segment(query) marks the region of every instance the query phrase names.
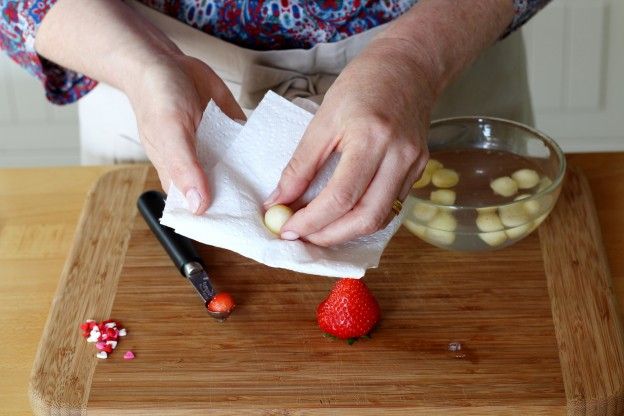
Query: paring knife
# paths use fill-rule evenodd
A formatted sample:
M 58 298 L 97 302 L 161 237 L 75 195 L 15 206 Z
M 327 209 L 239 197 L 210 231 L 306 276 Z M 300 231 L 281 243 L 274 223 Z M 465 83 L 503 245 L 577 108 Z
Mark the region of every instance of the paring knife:
M 195 249 L 190 239 L 174 232 L 174 230 L 159 223 L 165 206 L 165 195 L 157 191 L 146 191 L 138 198 L 137 205 L 140 212 L 148 225 L 168 254 L 182 275 L 189 280 L 203 301 L 205 307 L 216 294 L 215 290 L 206 271 L 202 260 Z M 222 320 L 228 317 L 230 313 L 215 312 L 205 309 L 215 319 Z

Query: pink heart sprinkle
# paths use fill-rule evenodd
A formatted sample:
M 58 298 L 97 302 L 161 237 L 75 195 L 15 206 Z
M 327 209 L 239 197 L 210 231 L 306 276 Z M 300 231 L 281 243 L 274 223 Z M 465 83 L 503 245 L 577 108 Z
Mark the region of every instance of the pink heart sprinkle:
M 98 341 L 96 344 L 96 348 L 101 351 L 102 349 L 103 351 L 106 347 L 106 342 L 102 341 Z
M 131 351 L 126 351 L 124 354 L 123 358 L 126 360 L 131 360 L 135 358 L 135 356 L 133 352 Z

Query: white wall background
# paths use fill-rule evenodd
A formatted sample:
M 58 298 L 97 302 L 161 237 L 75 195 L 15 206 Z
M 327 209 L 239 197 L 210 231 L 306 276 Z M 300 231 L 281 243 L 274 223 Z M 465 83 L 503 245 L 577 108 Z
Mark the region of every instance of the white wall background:
M 622 0 L 555 0 L 525 26 L 524 33 L 527 43 L 529 66 L 529 76 L 537 127 L 556 139 L 566 151 L 587 151 L 624 150 L 624 4 Z M 3 55 L 0 58 L 0 167 L 25 166 L 66 165 L 79 163 L 77 111 L 75 106 L 54 106 L 47 103 L 39 83 Z
M 530 83 L 537 127 L 557 139 L 566 151 L 581 151 L 624 150 L 624 0 L 555 0 L 526 25 L 524 33 L 527 44 Z
M 3 54 L 0 54 L 0 167 L 21 166 L 69 165 L 79 164 L 77 106 L 57 106 L 49 104 L 46 99 L 41 84 Z

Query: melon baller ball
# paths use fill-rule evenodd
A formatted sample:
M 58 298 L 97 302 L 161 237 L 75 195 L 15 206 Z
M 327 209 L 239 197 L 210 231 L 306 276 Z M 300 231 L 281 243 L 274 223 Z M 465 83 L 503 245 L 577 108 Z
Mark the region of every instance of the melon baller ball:
M 540 210 L 540 205 L 539 201 L 535 200 L 529 200 L 531 201 L 526 201 L 523 205 L 527 213 L 532 216 L 536 215 Z M 524 199 L 529 198 L 532 196 L 529 194 L 522 194 L 513 199 L 515 200 L 513 201 L 518 201 Z
M 514 239 L 522 237 L 525 235 L 529 234 L 530 231 L 532 231 L 533 223 L 531 222 L 532 223 L 527 223 L 519 226 L 517 227 L 510 228 L 505 230 L 506 235 L 511 239 Z
M 500 231 L 504 229 L 504 226 L 499 216 L 495 213 L 489 212 L 477 214 L 476 224 L 479 230 L 487 233 L 496 231 Z
M 427 172 L 428 171 L 423 171 L 420 178 L 415 182 L 412 186 L 413 189 L 417 189 L 422 188 L 426 186 L 430 183 L 431 179 L 431 173 Z
M 515 180 L 507 176 L 495 178 L 492 182 L 491 180 L 490 186 L 494 193 L 500 195 L 504 197 L 509 197 L 516 194 L 518 190 L 518 185 Z
M 453 232 L 457 227 L 457 221 L 451 213 L 443 211 L 439 211 L 428 223 L 425 235 L 425 239 L 438 244 L 445 245 L 451 245 L 455 240 L 455 233 Z
M 431 175 L 437 170 L 438 170 L 444 167 L 442 163 L 435 159 L 430 158 L 426 164 L 424 171 L 429 173 Z
M 404 221 L 403 225 L 412 233 L 421 238 L 425 237 L 426 230 L 427 230 L 425 226 L 416 223 L 408 219 Z
M 478 235 L 480 239 L 490 246 L 495 247 L 500 245 L 506 242 L 507 236 L 504 231 L 494 231 L 496 232 L 491 232 L 479 233 Z
M 417 189 L 425 187 L 430 184 L 432 177 L 433 173 L 439 169 L 443 168 L 443 164 L 435 159 L 429 159 L 427 162 L 425 167 L 422 173 L 420 178 L 413 184 L 412 188 Z
M 427 223 L 428 227 L 438 230 L 447 231 L 455 231 L 457 227 L 457 221 L 451 213 L 443 211 L 440 211 Z
M 430 193 L 430 200 L 436 204 L 445 205 L 454 205 L 456 198 L 456 194 L 453 190 L 447 189 L 439 189 Z
M 454 243 L 456 236 L 454 232 L 434 229 L 430 228 L 427 228 L 424 238 L 428 241 L 435 244 L 446 245 L 450 245 Z
M 277 235 L 279 235 L 282 227 L 288 220 L 293 214 L 293 210 L 289 207 L 285 205 L 279 204 L 271 207 L 265 212 L 264 219 L 264 223 L 267 228 L 272 232 Z
M 441 188 L 450 188 L 455 186 L 459 181 L 459 176 L 457 172 L 451 169 L 441 168 L 434 171 L 432 175 L 432 182 L 436 187 Z
M 540 182 L 540 178 L 538 174 L 535 170 L 529 169 L 521 169 L 514 172 L 511 177 L 517 184 L 518 188 L 523 189 L 529 189 L 534 187 Z
M 424 222 L 428 222 L 435 216 L 438 211 L 438 208 L 425 203 L 417 202 L 412 209 L 412 213 L 413 217 L 420 221 Z
M 537 190 L 539 192 L 545 189 L 551 185 L 552 184 L 552 180 L 549 178 L 545 176 L 543 177 L 542 177 L 539 183 Z
M 527 223 L 530 222 L 530 218 L 523 205 L 517 203 L 512 205 L 507 206 L 503 206 L 498 209 L 499 213 L 500 219 L 504 226 L 509 228 L 518 227 Z

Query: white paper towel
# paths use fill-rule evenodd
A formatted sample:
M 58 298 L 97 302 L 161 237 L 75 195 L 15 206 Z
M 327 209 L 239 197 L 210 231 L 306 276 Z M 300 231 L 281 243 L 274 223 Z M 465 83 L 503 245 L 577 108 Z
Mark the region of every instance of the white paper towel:
M 282 171 L 289 161 L 313 115 L 269 91 L 243 127 L 231 120 L 220 111 L 212 101 L 208 106 L 198 129 L 198 154 L 208 176 L 213 199 L 208 211 L 199 217 L 188 212 L 185 198 L 174 186 L 170 189 L 161 223 L 174 229 L 178 233 L 206 244 L 231 250 L 269 266 L 283 268 L 304 273 L 337 277 L 362 277 L 367 268 L 377 267 L 383 250 L 400 225 L 400 218 L 395 218 L 388 227 L 376 233 L 335 247 L 325 248 L 300 241 L 284 241 L 264 227 L 263 220 L 264 212 L 262 204 L 278 183 Z M 336 155 L 328 161 L 303 197 L 303 201 L 308 201 L 318 194 L 327 182 L 339 159 Z

